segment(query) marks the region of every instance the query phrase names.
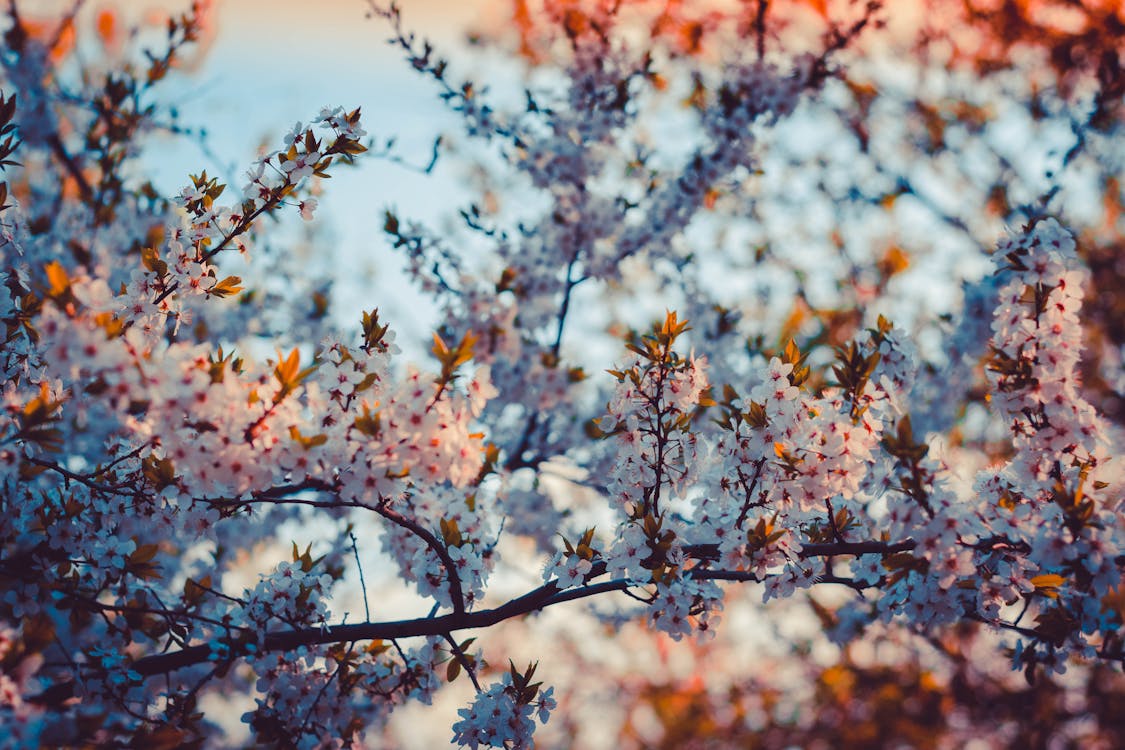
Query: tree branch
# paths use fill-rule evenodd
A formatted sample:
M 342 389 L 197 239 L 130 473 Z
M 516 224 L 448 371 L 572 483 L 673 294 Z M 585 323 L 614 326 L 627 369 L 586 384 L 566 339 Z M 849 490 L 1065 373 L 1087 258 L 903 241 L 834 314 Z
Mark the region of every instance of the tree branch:
M 374 507 L 375 512 L 394 523 L 410 531 L 420 538 L 437 554 L 447 571 L 448 583 L 454 614 L 463 614 L 465 610 L 465 600 L 459 575 L 456 566 L 444 544 L 432 533 L 416 522 L 387 507 L 383 502 Z

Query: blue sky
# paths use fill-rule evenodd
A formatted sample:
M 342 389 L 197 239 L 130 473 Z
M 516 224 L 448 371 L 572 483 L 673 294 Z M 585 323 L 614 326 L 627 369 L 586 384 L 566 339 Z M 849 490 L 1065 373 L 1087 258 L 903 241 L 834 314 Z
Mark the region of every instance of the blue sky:
M 190 174 L 205 169 L 240 189 L 244 172 L 263 144 L 275 149 L 296 121 L 308 122 L 325 105 L 363 108 L 365 127 L 377 143 L 394 136 L 402 159 L 423 165 L 429 158 L 434 137 L 457 132 L 458 123 L 437 97 L 437 88 L 409 68 L 400 50 L 387 44 L 388 26 L 382 19 L 367 19 L 365 0 L 326 0 L 318 3 L 260 0 L 228 0 L 217 3 L 214 33 L 198 65 L 176 75 L 162 86 L 162 100 L 176 104 L 183 126 L 207 129 L 206 150 L 193 140 L 162 137 L 151 143 L 149 164 L 160 192 L 176 193 Z M 388 313 L 402 343 L 427 340 L 434 321 L 424 301 L 402 280 L 400 257 L 391 253 L 382 237 L 383 209 L 392 206 L 404 216 L 436 222 L 455 213 L 468 199 L 463 168 L 447 160 L 429 177 L 378 158 L 361 158 L 354 168 L 334 169 L 332 179 L 324 182 L 313 230 L 317 256 L 329 260 L 339 281 L 337 312 L 345 322 L 357 317 L 359 310 L 377 306 Z M 405 22 L 449 52 L 463 50 L 461 39 L 481 4 L 426 0 L 408 0 L 402 4 Z M 181 4 L 164 0 L 159 6 L 178 9 Z M 302 228 L 295 220 L 286 226 Z

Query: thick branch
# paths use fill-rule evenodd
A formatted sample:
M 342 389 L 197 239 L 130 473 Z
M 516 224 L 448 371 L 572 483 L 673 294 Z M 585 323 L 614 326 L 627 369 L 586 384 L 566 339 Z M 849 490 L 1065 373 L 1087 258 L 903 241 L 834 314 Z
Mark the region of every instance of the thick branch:
M 614 580 L 560 592 L 556 584 L 551 582 L 493 609 L 398 621 L 318 627 L 278 632 L 267 634 L 261 649 L 266 651 L 291 650 L 299 647 L 327 643 L 426 636 L 441 636 L 459 630 L 489 627 L 508 619 L 528 614 L 555 604 L 626 588 L 630 582 L 623 580 Z M 211 645 L 191 646 L 180 651 L 142 658 L 131 665 L 131 669 L 146 677 L 170 672 L 182 668 L 206 662 L 212 652 Z
M 506 620 L 526 615 L 553 605 L 615 591 L 623 591 L 635 583 L 625 579 L 615 579 L 560 591 L 555 582 L 550 582 L 496 608 L 472 612 L 456 612 L 443 616 L 384 622 L 318 627 L 270 633 L 266 635 L 262 648 L 266 651 L 290 650 L 303 646 L 339 642 L 426 636 L 443 636 L 455 631 L 490 627 Z M 146 677 L 165 673 L 207 661 L 212 652 L 210 645 L 190 647 L 179 651 L 142 658 L 130 667 Z M 808 545 L 803 556 L 838 554 L 866 552 L 893 552 L 913 548 L 914 542 L 909 541 L 897 544 L 874 542 L 839 544 Z M 700 568 L 691 572 L 699 578 L 734 581 L 754 581 L 757 577 L 742 571 L 722 571 Z M 606 571 L 604 563 L 598 563 L 590 573 L 590 577 L 602 576 Z
M 802 559 L 843 555 L 880 554 L 891 554 L 913 550 L 917 545 L 914 540 L 908 539 L 897 543 L 874 541 L 854 542 L 817 543 L 804 545 L 798 555 Z M 699 560 L 715 560 L 719 557 L 718 546 L 713 544 L 702 544 L 700 545 L 689 545 L 684 548 L 686 555 Z
M 613 580 L 562 590 L 552 581 L 492 609 L 470 612 L 461 611 L 442 616 L 383 622 L 313 627 L 266 634 L 260 649 L 266 651 L 288 651 L 304 646 L 341 642 L 428 636 L 445 637 L 455 631 L 490 627 L 504 621 L 533 613 L 554 605 L 616 591 L 626 591 L 638 583 L 625 579 Z M 213 653 L 211 645 L 197 645 L 173 652 L 145 657 L 131 664 L 131 669 L 146 677 L 173 672 L 179 669 L 207 662 Z M 803 558 L 850 554 L 890 554 L 913 549 L 916 545 L 912 539 L 897 543 L 869 542 L 806 545 L 801 554 Z M 737 582 L 753 582 L 759 580 L 753 572 L 717 570 L 697 566 L 688 574 L 701 579 Z M 825 573 L 817 578 L 818 583 L 842 584 L 859 591 L 871 586 Z M 966 618 L 980 621 L 995 627 L 1018 629 L 1014 625 L 1000 621 L 991 621 L 969 614 Z M 597 562 L 587 579 L 606 574 L 605 562 Z M 699 545 L 692 548 L 692 555 L 702 559 L 711 545 Z M 234 647 L 228 659 L 246 655 L 245 647 Z M 1035 637 L 1034 631 L 1019 629 L 1022 634 Z

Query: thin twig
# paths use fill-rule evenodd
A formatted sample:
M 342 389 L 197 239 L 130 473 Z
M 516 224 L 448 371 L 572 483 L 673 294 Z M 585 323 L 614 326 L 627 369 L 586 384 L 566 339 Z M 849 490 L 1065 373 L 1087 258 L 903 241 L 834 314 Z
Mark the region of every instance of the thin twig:
M 363 596 L 363 600 L 365 611 L 365 621 L 370 622 L 371 618 L 369 606 L 367 589 L 363 571 L 358 552 L 356 535 L 349 531 L 350 540 L 351 539 L 353 555 L 357 566 Z

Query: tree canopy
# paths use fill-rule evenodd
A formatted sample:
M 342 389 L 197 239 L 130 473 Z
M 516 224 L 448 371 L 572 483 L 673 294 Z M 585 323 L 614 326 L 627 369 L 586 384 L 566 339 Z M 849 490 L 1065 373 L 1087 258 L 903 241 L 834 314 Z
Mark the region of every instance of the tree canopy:
M 460 125 L 419 161 L 374 127 L 382 102 L 325 106 L 255 157 L 238 185 L 201 170 L 168 196 L 150 182 L 154 136 L 194 137 L 159 92 L 212 27 L 210 3 L 199 1 L 153 28 L 122 36 L 117 11 L 73 6 L 50 18 L 12 0 L 0 53 L 0 315 L 5 329 L 0 451 L 0 747 L 230 746 L 349 747 L 396 745 L 395 710 L 465 695 L 444 736 L 465 747 L 593 746 L 593 733 L 614 747 L 785 747 L 1120 746 L 1125 739 L 1122 457 L 1125 416 L 1125 132 L 1125 10 L 1113 0 L 842 1 L 514 0 L 508 25 L 473 29 L 471 41 L 521 70 L 515 91 L 476 77 L 413 28 L 409 6 L 356 5 Z M 396 342 L 395 330 L 414 312 L 381 305 L 345 311 L 331 286 L 302 265 L 284 215 L 315 223 L 326 180 L 361 159 L 429 173 L 444 159 L 471 165 L 478 195 L 437 229 L 376 198 L 384 236 L 362 251 L 395 258 L 440 323 L 427 342 Z M 629 651 L 688 664 L 687 672 L 631 663 Z

